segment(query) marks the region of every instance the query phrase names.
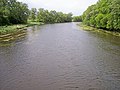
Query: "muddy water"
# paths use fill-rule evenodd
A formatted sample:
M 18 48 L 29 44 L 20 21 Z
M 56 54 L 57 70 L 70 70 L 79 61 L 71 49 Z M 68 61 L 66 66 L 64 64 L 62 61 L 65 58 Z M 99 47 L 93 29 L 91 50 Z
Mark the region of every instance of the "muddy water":
M 107 34 L 91 32 L 85 31 L 80 29 L 76 24 L 77 23 L 65 23 L 63 24 L 50 24 L 41 26 L 37 26 L 29 27 L 27 33 L 27 34 L 23 39 L 15 41 L 9 46 L 4 47 L 0 47 L 0 90 L 120 90 L 120 38 Z

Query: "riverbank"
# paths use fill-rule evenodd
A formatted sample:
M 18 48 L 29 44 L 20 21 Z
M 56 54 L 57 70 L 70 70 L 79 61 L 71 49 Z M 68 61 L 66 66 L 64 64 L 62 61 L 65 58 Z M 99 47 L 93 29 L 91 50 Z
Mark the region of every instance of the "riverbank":
M 14 33 L 15 33 L 22 29 L 25 30 L 26 28 L 27 27 L 35 25 L 40 25 L 44 23 L 36 22 L 29 22 L 26 24 L 20 24 L 12 25 L 4 26 L 0 26 L 0 36 L 3 35 Z
M 0 26 L 0 43 L 6 43 L 16 40 L 16 39 L 24 37 L 26 35 L 26 31 L 27 27 L 35 25 L 41 25 L 44 23 L 34 22 L 30 22 L 26 24 L 9 25 L 10 26 Z
M 79 26 L 84 30 L 93 32 L 97 32 L 106 34 L 110 34 L 115 36 L 119 36 L 120 38 L 120 32 L 110 31 L 102 29 L 98 29 L 90 26 L 85 25 L 81 23 L 82 24 L 76 24 Z

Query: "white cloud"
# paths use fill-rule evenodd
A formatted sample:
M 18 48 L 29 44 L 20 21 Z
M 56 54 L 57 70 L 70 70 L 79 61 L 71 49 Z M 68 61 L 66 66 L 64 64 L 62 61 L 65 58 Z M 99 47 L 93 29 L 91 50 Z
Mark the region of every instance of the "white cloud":
M 49 10 L 53 10 L 60 11 L 67 13 L 71 12 L 75 15 L 81 15 L 87 8 L 89 6 L 96 3 L 98 0 L 17 0 L 28 4 L 29 8 L 33 8 L 33 7 L 38 9 L 39 8 L 44 8 Z

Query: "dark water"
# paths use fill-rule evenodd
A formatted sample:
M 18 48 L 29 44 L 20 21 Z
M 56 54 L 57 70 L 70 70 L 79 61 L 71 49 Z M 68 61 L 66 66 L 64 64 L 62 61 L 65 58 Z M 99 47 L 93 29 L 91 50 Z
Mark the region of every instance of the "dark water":
M 51 24 L 40 26 L 36 26 L 28 28 L 28 32 L 26 36 L 22 39 L 15 42 L 13 42 L 11 46 L 4 47 L 0 47 L 0 90 L 120 90 L 120 38 L 111 35 L 85 31 L 80 29 L 76 24 L 77 23 L 65 23 L 63 24 Z

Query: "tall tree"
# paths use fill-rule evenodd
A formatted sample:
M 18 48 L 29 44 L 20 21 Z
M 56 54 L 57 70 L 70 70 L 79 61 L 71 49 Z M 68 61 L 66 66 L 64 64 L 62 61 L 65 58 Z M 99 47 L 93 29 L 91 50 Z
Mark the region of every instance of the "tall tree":
M 0 0 L 0 25 L 12 24 L 25 23 L 26 23 L 29 15 L 29 10 L 27 5 L 21 2 L 19 2 L 15 0 Z
M 70 13 L 66 14 L 61 12 L 57 12 L 54 10 L 51 11 L 45 10 L 42 8 L 40 8 L 37 14 L 37 19 L 39 22 L 50 23 L 58 23 L 67 22 L 71 22 L 72 20 L 72 13 Z
M 98 3 L 89 7 L 88 8 L 83 14 L 82 17 L 84 25 L 85 24 L 99 28 L 101 28 L 105 29 L 118 31 L 119 30 L 120 32 L 120 0 L 100 0 L 97 2 Z
M 32 8 L 30 11 L 30 20 L 35 21 L 37 16 L 37 9 L 36 8 Z
M 74 16 L 73 19 L 74 22 L 82 22 L 82 16 Z

